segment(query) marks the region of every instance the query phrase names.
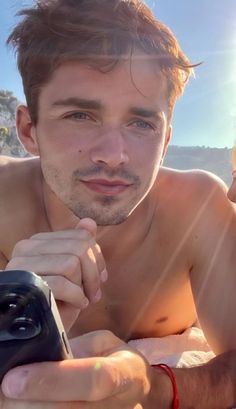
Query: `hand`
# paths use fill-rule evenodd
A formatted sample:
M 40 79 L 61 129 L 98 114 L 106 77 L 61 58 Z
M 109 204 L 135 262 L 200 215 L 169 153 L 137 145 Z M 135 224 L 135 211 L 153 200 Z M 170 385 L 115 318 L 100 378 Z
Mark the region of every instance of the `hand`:
M 131 349 L 125 343 L 108 331 L 98 331 L 76 338 L 71 341 L 72 350 L 75 355 L 83 358 L 59 362 L 41 363 L 26 365 L 10 370 L 5 376 L 2 383 L 2 389 L 5 396 L 27 401 L 35 402 L 39 401 L 43 402 L 42 408 L 56 409 L 64 409 L 63 402 L 66 408 L 87 409 L 134 409 L 142 408 L 143 402 L 147 399 L 150 389 L 151 368 L 144 358 L 136 351 Z M 12 394 L 14 385 L 21 389 Z
M 64 402 L 58 402 L 54 403 L 50 402 L 32 402 L 20 400 L 10 399 L 5 397 L 1 391 L 0 392 L 0 408 L 3 409 L 77 409 L 74 402 L 68 405 L 68 404 Z
M 80 311 L 88 306 L 89 302 L 98 302 L 101 296 L 100 280 L 105 281 L 107 277 L 104 260 L 100 248 L 95 240 L 97 225 L 92 219 L 82 219 L 74 230 L 40 233 L 32 236 L 31 238 L 18 242 L 14 248 L 12 258 L 6 266 L 6 270 L 13 269 L 18 269 L 32 271 L 41 276 L 42 276 L 52 290 L 58 305 L 59 309 L 66 331 L 69 331 L 77 318 Z

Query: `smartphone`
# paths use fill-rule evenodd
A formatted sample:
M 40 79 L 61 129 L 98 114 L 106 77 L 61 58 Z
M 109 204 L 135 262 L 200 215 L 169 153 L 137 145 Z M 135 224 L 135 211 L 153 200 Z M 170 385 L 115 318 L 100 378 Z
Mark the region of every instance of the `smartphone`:
M 30 363 L 48 361 L 56 361 L 73 358 L 66 334 L 51 290 L 47 284 L 43 279 L 32 272 L 19 270 L 0 270 L 0 382 L 7 371 L 16 366 Z

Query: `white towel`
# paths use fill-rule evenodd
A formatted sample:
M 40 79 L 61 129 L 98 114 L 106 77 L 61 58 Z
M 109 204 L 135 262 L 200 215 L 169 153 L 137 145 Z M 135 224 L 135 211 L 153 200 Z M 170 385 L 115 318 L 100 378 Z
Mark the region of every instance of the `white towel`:
M 205 338 L 202 330 L 195 327 L 191 327 L 179 335 L 172 335 L 160 338 L 147 338 L 129 341 L 130 346 L 136 349 L 144 355 L 150 364 L 164 363 L 172 367 L 191 367 L 206 363 L 215 356 Z

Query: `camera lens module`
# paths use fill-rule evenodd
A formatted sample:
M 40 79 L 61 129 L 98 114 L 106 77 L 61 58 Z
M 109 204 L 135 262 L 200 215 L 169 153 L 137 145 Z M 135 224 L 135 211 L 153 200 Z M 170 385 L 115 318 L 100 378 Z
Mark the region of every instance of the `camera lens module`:
M 8 313 L 14 313 L 16 308 L 18 307 L 19 308 L 23 306 L 23 304 L 24 298 L 19 295 L 14 293 L 10 293 L 2 297 L 0 301 L 0 317 L 3 316 Z
M 11 325 L 8 329 L 9 334 L 16 339 L 28 339 L 32 338 L 36 336 L 40 333 L 40 328 L 41 330 L 40 324 L 31 318 L 27 317 L 19 317 L 14 320 Z

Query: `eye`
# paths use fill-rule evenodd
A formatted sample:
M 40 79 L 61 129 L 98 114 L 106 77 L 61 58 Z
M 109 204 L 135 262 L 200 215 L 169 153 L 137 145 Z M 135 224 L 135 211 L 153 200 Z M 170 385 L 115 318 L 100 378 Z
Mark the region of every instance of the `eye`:
M 155 128 L 152 125 L 147 122 L 143 120 L 137 120 L 133 122 L 132 125 L 134 125 L 138 128 L 145 130 L 152 130 Z
M 65 116 L 64 118 L 68 119 L 85 120 L 90 120 L 92 119 L 90 115 L 84 112 L 73 112 L 75 113 L 71 113 Z

